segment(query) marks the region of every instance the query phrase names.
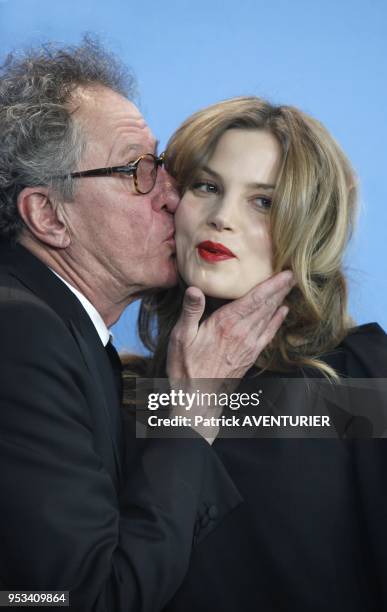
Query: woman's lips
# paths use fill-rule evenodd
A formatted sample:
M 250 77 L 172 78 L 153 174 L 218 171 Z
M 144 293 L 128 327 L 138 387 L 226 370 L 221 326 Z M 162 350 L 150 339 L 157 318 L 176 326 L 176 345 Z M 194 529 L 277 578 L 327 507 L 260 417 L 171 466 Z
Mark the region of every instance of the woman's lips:
M 236 257 L 235 254 L 222 244 L 209 241 L 204 241 L 197 245 L 199 256 L 203 259 L 208 262 L 213 263 Z

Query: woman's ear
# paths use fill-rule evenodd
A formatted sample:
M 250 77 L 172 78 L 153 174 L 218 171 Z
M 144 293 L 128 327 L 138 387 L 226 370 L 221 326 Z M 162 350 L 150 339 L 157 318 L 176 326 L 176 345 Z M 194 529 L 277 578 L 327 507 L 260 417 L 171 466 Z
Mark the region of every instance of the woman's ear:
M 41 242 L 55 248 L 64 248 L 68 247 L 71 241 L 70 235 L 67 227 L 60 212 L 60 207 L 51 200 L 48 188 L 41 186 L 35 187 L 27 187 L 22 190 L 18 196 L 17 205 L 19 213 L 23 221 L 33 235 Z

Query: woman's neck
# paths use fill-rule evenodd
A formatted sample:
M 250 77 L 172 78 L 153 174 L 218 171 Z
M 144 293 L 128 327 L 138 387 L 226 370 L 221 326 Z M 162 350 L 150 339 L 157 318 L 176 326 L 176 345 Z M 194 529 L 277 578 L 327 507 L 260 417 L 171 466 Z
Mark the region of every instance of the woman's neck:
M 206 296 L 206 312 L 208 316 L 214 312 L 214 311 L 228 303 L 233 300 L 228 299 L 214 298 L 215 297 Z

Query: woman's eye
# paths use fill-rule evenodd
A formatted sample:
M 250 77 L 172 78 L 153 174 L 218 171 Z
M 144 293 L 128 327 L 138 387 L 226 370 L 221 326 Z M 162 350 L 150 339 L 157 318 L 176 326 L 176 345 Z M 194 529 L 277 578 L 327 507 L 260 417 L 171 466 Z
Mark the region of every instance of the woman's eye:
M 216 185 L 207 181 L 197 181 L 192 184 L 191 189 L 193 191 L 205 194 L 210 194 L 217 193 L 218 189 Z
M 258 196 L 254 198 L 253 197 L 252 201 L 254 205 L 258 208 L 262 210 L 270 210 L 272 202 L 273 201 L 269 198 L 264 197 L 260 196 Z

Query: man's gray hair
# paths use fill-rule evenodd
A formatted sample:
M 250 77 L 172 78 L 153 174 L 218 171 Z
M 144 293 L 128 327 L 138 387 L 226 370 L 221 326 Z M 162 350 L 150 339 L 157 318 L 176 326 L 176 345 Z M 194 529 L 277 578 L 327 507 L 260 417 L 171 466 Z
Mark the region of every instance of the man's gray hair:
M 10 54 L 0 69 L 0 240 L 17 239 L 24 226 L 17 209 L 17 198 L 23 187 L 43 185 L 50 187 L 62 201 L 71 201 L 74 196 L 74 185 L 71 179 L 60 180 L 52 177 L 69 174 L 77 169 L 83 151 L 84 139 L 79 126 L 73 118 L 70 103 L 71 97 L 77 87 L 102 85 L 123 95 L 133 97 L 135 93 L 135 84 L 133 76 L 113 55 L 104 50 L 97 41 L 89 37 L 85 37 L 79 46 L 58 47 L 51 45 L 27 51 L 21 56 Z

